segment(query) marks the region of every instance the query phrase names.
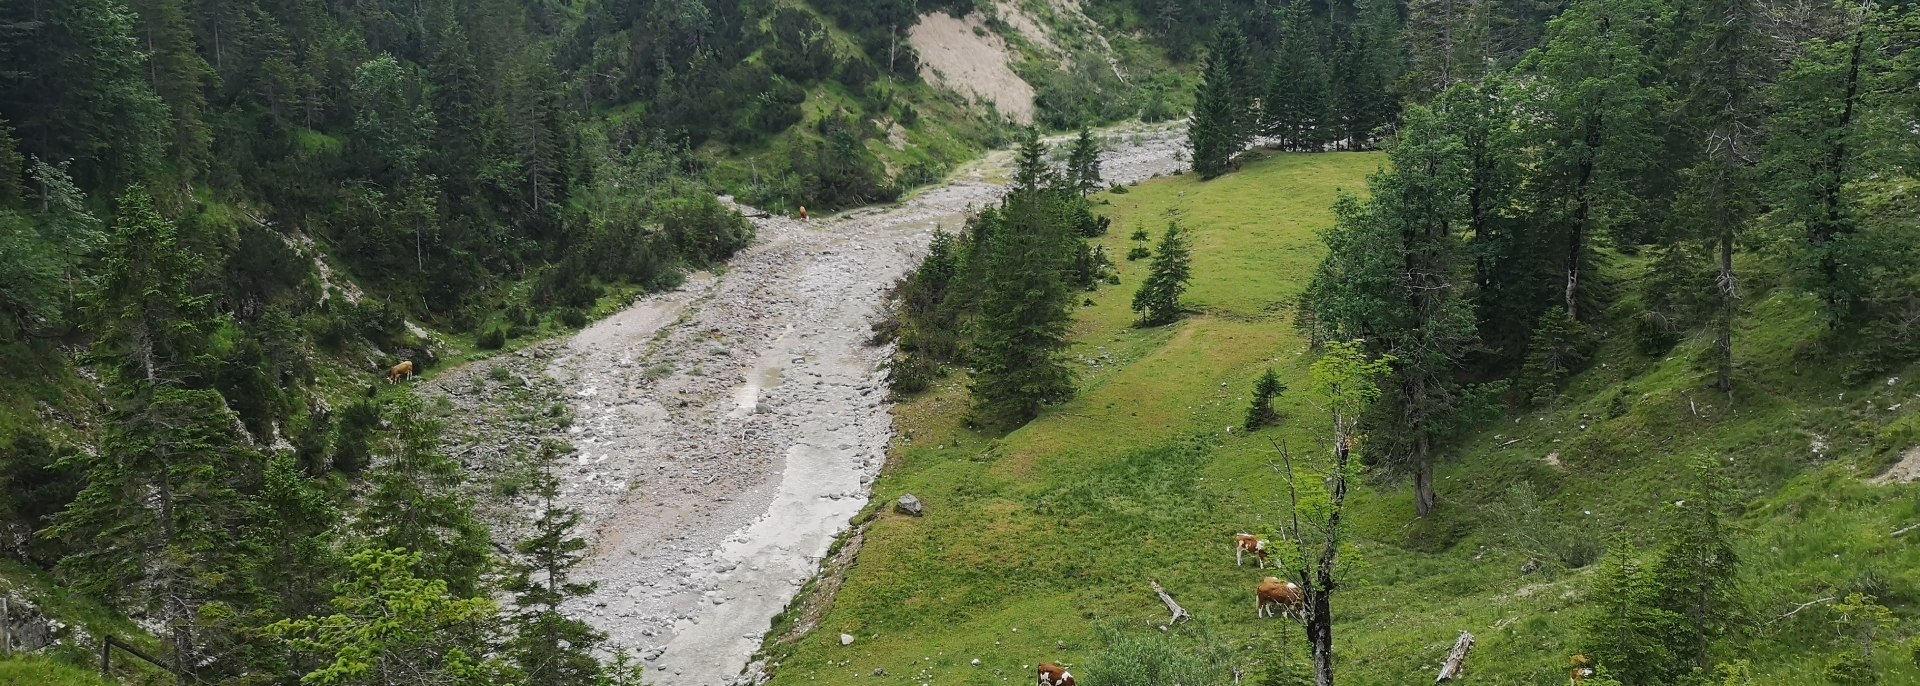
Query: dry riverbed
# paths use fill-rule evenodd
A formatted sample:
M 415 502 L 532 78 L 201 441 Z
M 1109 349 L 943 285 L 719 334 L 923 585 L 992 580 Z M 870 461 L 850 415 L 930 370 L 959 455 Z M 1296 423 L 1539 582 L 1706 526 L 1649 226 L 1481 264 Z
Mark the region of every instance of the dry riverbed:
M 891 436 L 891 410 L 880 365 L 889 351 L 867 344 L 888 288 L 915 264 L 935 228 L 958 228 L 968 212 L 998 200 L 1011 158 L 1004 150 L 987 156 L 949 181 L 896 205 L 861 209 L 804 222 L 775 215 L 756 219 L 760 238 L 716 275 L 697 275 L 676 291 L 650 295 L 570 338 L 480 362 L 436 377 L 428 389 L 451 402 L 449 441 L 469 466 L 492 477 L 507 475 L 543 440 L 562 439 L 575 448 L 561 464 L 562 504 L 580 509 L 592 549 L 578 576 L 599 586 L 571 608 L 610 636 L 615 647 L 638 653 L 649 668 L 650 684 L 704 686 L 737 682 L 773 618 L 816 572 L 830 544 L 864 506 Z M 1182 126 L 1108 133 L 1103 165 L 1109 182 L 1128 183 L 1181 170 Z M 525 514 L 497 506 L 492 515 L 502 531 L 512 532 Z

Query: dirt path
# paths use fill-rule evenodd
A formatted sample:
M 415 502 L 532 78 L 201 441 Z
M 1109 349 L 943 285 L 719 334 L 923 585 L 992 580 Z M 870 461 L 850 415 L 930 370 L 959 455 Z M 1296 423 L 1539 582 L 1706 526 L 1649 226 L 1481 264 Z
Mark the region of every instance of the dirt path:
M 803 222 L 776 216 L 758 219 L 759 241 L 733 258 L 722 276 L 699 275 L 677 291 L 650 296 L 566 340 L 502 358 L 515 383 L 487 384 L 488 364 L 453 371 L 433 384 L 453 401 L 456 443 L 485 447 L 472 462 L 496 470 L 539 440 L 499 418 L 509 397 L 566 403 L 574 418 L 563 437 L 576 448 L 561 471 L 564 504 L 580 509 L 592 546 L 579 576 L 599 586 L 573 609 L 609 635 L 615 647 L 639 652 L 660 686 L 705 686 L 736 681 L 774 618 L 815 572 L 828 547 L 865 503 L 892 432 L 880 364 L 888 351 L 866 345 L 887 288 L 914 264 L 935 227 L 956 228 L 969 211 L 998 200 L 1010 154 L 992 153 L 952 181 L 892 207 L 862 209 Z M 1127 183 L 1179 169 L 1173 153 L 1184 144 L 1177 128 L 1159 127 L 1109 136 L 1108 180 Z

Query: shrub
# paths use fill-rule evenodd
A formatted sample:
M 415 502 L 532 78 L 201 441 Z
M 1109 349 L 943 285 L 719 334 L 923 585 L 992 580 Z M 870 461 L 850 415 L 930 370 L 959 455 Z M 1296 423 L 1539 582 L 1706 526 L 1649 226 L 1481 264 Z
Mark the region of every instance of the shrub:
M 557 312 L 557 320 L 563 325 L 567 327 L 576 329 L 585 327 L 588 322 L 588 318 L 585 312 L 576 308 L 563 308 Z
M 490 326 L 481 332 L 476 338 L 476 347 L 482 350 L 497 350 L 503 348 L 508 338 L 506 330 L 501 326 Z

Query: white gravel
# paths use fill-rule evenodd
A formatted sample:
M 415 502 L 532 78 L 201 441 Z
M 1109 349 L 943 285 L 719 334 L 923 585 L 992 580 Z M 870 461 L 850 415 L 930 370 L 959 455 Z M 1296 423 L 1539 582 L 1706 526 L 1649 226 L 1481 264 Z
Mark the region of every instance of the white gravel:
M 813 574 L 834 538 L 864 506 L 891 435 L 891 411 L 879 365 L 889 351 L 866 345 L 887 288 L 915 264 L 935 227 L 955 229 L 969 211 L 998 200 L 1011 156 L 999 151 L 956 174 L 956 180 L 893 206 L 860 209 L 804 222 L 777 216 L 757 219 L 759 241 L 734 257 L 721 275 L 698 275 L 679 290 L 649 296 L 560 345 L 518 356 L 518 360 L 547 361 L 541 386 L 557 385 L 576 418 L 564 437 L 579 451 L 562 468 L 563 503 L 581 510 L 592 546 L 579 576 L 599 587 L 571 608 L 610 636 L 614 647 L 638 652 L 659 686 L 704 686 L 737 682 L 774 618 Z M 1173 124 L 1109 134 L 1105 170 L 1109 182 L 1127 183 L 1177 171 L 1184 126 Z M 488 414 L 487 401 L 456 401 L 462 413 Z M 451 375 L 445 385 L 455 389 L 475 374 Z M 526 435 L 482 440 L 530 441 Z

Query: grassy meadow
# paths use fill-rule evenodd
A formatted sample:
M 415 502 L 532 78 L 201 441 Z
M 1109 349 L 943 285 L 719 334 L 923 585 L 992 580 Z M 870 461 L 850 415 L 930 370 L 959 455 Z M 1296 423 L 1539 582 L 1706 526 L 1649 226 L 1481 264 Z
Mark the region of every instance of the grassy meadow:
M 1166 631 L 1178 641 L 1225 647 L 1254 684 L 1281 662 L 1305 659 L 1299 625 L 1255 616 L 1251 589 L 1264 572 L 1234 566 L 1231 537 L 1238 530 L 1278 537 L 1286 510 L 1286 481 L 1270 467 L 1276 442 L 1289 446 L 1306 472 L 1325 471 L 1324 416 L 1296 392 L 1279 397 L 1280 424 L 1249 435 L 1238 429 L 1257 374 L 1272 366 L 1291 387 L 1303 388 L 1311 354 L 1292 326 L 1290 305 L 1322 253 L 1315 231 L 1331 222 L 1330 206 L 1340 191 L 1364 192 L 1366 175 L 1386 161 L 1376 154 L 1262 154 L 1228 177 L 1204 182 L 1190 174 L 1099 196 L 1114 228 L 1100 242 L 1119 264 L 1121 284 L 1090 293 L 1077 315 L 1072 358 L 1079 373 L 1077 396 L 1008 436 L 985 435 L 964 429 L 965 379 L 954 375 L 897 408 L 897 437 L 860 554 L 817 629 L 799 641 L 769 643 L 776 683 L 1029 684 L 1033 664 L 1049 661 L 1084 670 L 1112 633 L 1158 633 L 1169 615 L 1147 586 L 1156 579 L 1197 618 Z M 1354 548 L 1335 607 L 1341 683 L 1427 684 L 1460 630 L 1476 634 L 1467 683 L 1564 685 L 1597 556 L 1606 545 L 1648 545 L 1689 461 L 1723 461 L 1741 507 L 1732 515 L 1753 631 L 1726 644 L 1724 659 L 1750 659 L 1754 684 L 1823 684 L 1826 659 L 1843 645 L 1825 602 L 1780 619 L 1800 604 L 1857 591 L 1872 593 L 1907 623 L 1881 635 L 1876 659 L 1885 683 L 1920 683 L 1907 640 L 1920 606 L 1920 536 L 1893 539 L 1888 532 L 1920 521 L 1920 486 L 1865 482 L 1920 439 L 1920 379 L 1907 372 L 1845 384 L 1817 355 L 1822 327 L 1806 298 L 1775 291 L 1755 277 L 1737 341 L 1740 387 L 1733 402 L 1704 388 L 1706 339 L 1687 339 L 1663 357 L 1640 356 L 1622 336 L 1604 336 L 1596 358 L 1549 410 L 1514 409 L 1450 450 L 1438 471 L 1439 509 L 1424 521 L 1413 516 L 1412 492 L 1404 480 L 1367 477 L 1348 502 Z M 1171 219 L 1190 231 L 1195 279 L 1184 301 L 1191 313 L 1173 326 L 1135 329 L 1129 303 L 1148 261 L 1123 261 L 1137 227 L 1157 239 Z M 928 505 L 923 519 L 901 516 L 885 506 L 911 492 Z M 1615 277 L 1630 282 L 1637 263 L 1619 257 Z M 1547 540 L 1553 554 L 1518 541 L 1515 533 Z M 1623 300 L 1608 322 L 1626 322 L 1635 308 Z M 1764 274 L 1770 267 L 1757 258 L 1742 268 Z

